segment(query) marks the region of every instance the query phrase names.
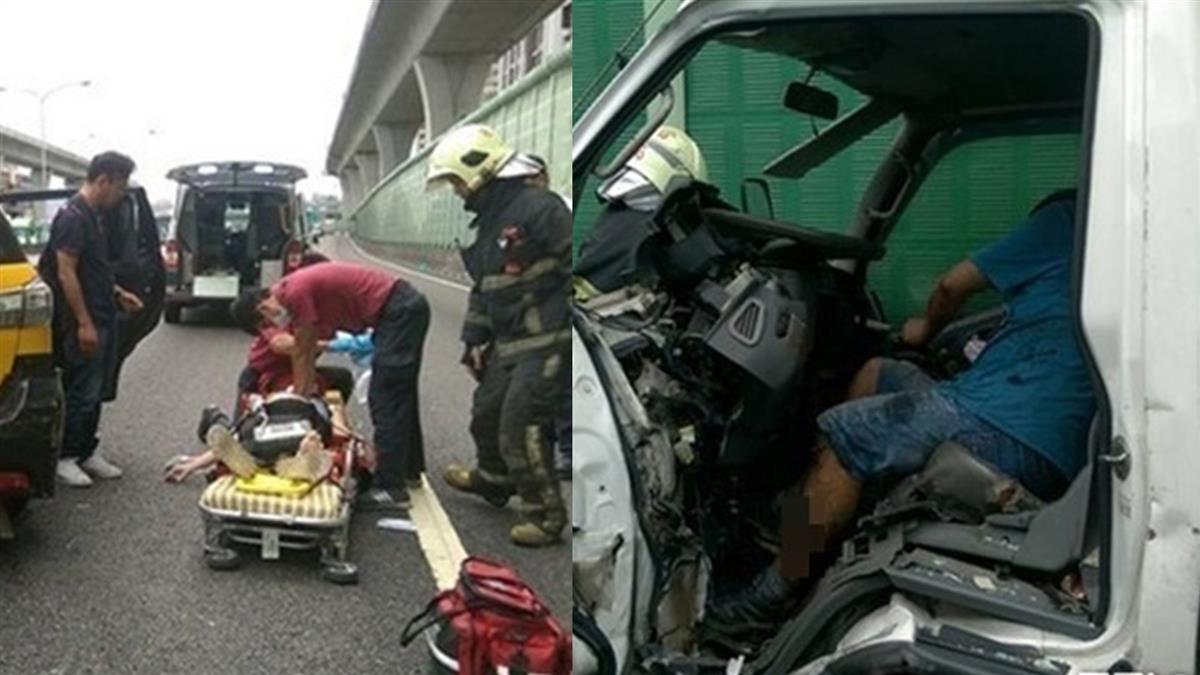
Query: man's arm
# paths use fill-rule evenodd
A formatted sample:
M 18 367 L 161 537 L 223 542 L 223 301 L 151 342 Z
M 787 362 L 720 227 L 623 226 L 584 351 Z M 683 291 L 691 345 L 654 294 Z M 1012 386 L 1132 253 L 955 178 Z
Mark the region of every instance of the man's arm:
M 198 455 L 179 455 L 174 458 L 166 465 L 164 479 L 168 483 L 180 483 L 196 472 L 207 469 L 215 465 L 218 461 L 212 450 L 206 450 Z
M 98 335 L 91 316 L 87 308 L 82 288 L 77 275 L 79 255 L 61 249 L 55 251 L 59 283 L 69 306 L 76 320 L 79 346 L 82 353 L 86 355 L 90 355 L 95 352 L 99 344 Z
M 293 382 L 296 392 L 302 395 L 312 394 L 316 384 L 315 360 L 318 353 L 317 339 L 315 329 L 310 326 L 298 326 L 295 330 L 295 347 L 291 355 L 293 375 Z
M 139 312 L 144 308 L 144 304 L 138 295 L 118 285 L 114 285 L 114 294 L 121 308 L 130 313 L 135 313 Z
M 904 325 L 903 338 L 909 345 L 919 346 L 924 344 L 939 332 L 956 317 L 961 308 L 969 298 L 989 286 L 989 282 L 974 262 L 968 259 L 957 264 L 937 281 L 928 301 L 924 316 L 911 319 Z
M 555 195 L 550 195 L 542 204 L 530 227 L 530 240 L 527 245 L 530 250 L 524 254 L 534 260 L 550 258 L 556 258 L 569 269 L 571 264 L 573 218 L 570 210 L 562 200 Z

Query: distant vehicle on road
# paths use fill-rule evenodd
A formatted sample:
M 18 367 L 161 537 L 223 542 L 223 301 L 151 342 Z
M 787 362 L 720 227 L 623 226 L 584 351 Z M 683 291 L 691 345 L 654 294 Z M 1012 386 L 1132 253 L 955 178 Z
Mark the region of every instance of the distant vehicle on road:
M 172 219 L 172 214 L 168 211 L 161 211 L 154 214 L 160 238 L 165 241 L 169 235 Z
M 163 252 L 167 275 L 167 293 L 164 313 L 167 323 L 179 322 L 185 307 L 208 306 L 226 307 L 242 291 L 268 287 L 285 274 L 297 268 L 307 247 L 305 214 L 301 198 L 294 185 L 308 174 L 300 167 L 260 162 L 218 162 L 180 166 L 168 172 L 167 177 L 180 184 Z

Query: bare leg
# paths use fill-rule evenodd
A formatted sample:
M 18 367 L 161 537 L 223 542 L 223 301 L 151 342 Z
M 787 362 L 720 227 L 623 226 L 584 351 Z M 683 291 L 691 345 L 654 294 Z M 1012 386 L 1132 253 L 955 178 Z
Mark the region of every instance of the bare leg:
M 764 625 L 772 625 L 784 619 L 795 600 L 795 593 L 800 581 L 812 575 L 813 556 L 824 552 L 831 542 L 848 524 L 856 512 L 862 486 L 847 472 L 823 437 L 818 437 L 813 465 L 802 480 L 784 495 L 781 517 L 781 553 L 776 562 L 762 571 L 748 587 L 727 599 L 711 605 L 706 622 L 715 632 L 729 636 L 752 634 Z M 849 399 L 868 397 L 876 394 L 882 359 L 872 359 L 863 366 L 851 381 L 847 393 Z
M 862 487 L 842 466 L 823 438 L 819 438 L 814 466 L 809 470 L 801 484 L 789 490 L 784 499 L 781 517 L 781 556 L 779 562 L 780 570 L 789 581 L 805 578 L 810 574 L 811 556 L 825 551 L 827 545 L 845 526 L 856 510 Z M 851 380 L 847 393 L 848 400 L 868 397 L 877 394 L 879 376 L 883 362 L 881 358 L 872 358 L 863 365 Z
M 779 561 L 780 571 L 787 580 L 794 581 L 808 577 L 811 571 L 811 556 L 825 551 L 830 541 L 843 530 L 855 513 L 861 492 L 861 485 L 841 465 L 836 455 L 821 438 L 815 465 L 806 476 L 802 488 L 790 490 L 785 497 L 781 521 L 781 555 Z
M 350 428 L 348 422 L 345 412 L 345 406 L 340 401 L 339 396 L 339 403 L 335 405 L 330 405 L 331 417 L 332 424 L 335 428 L 344 432 L 349 432 Z
M 847 399 L 850 400 L 872 396 L 878 393 L 878 378 L 884 361 L 880 358 L 876 357 L 867 361 L 859 370 L 853 378 L 848 388 Z
M 781 523 L 781 553 L 775 564 L 770 565 L 757 575 L 750 585 L 724 600 L 719 600 L 710 607 L 706 623 L 715 633 L 727 637 L 746 638 L 754 635 L 765 626 L 772 626 L 783 620 L 794 606 L 800 581 L 812 575 L 812 558 L 823 551 L 854 515 L 860 494 L 860 485 L 843 468 L 832 450 L 820 440 L 816 462 L 801 484 L 794 487 L 785 495 Z

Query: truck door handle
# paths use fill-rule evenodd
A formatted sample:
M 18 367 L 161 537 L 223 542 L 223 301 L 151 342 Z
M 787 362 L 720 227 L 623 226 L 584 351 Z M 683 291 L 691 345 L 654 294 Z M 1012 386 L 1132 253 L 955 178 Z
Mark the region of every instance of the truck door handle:
M 1111 452 L 1099 454 L 1098 458 L 1100 461 L 1111 466 L 1114 472 L 1120 480 L 1124 481 L 1128 477 L 1131 467 L 1131 456 L 1123 438 L 1118 436 L 1113 441 Z

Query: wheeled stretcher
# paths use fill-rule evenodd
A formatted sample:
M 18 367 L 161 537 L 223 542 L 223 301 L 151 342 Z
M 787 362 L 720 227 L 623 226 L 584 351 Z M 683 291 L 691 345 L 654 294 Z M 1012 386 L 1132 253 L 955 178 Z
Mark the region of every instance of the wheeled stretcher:
M 332 439 L 326 448 L 332 455 L 332 467 L 324 479 L 314 482 L 286 479 L 263 469 L 247 479 L 228 472 L 213 479 L 201 495 L 199 506 L 205 527 L 204 560 L 211 569 L 235 569 L 241 565 L 241 555 L 234 545 L 254 546 L 264 560 L 278 560 L 282 550 L 319 550 L 323 578 L 337 584 L 357 583 L 357 566 L 348 559 L 351 517 L 356 488 L 356 473 L 363 464 L 366 448 L 342 426 L 335 424 Z M 331 391 L 324 397 L 335 418 L 343 418 L 344 403 L 339 392 Z

